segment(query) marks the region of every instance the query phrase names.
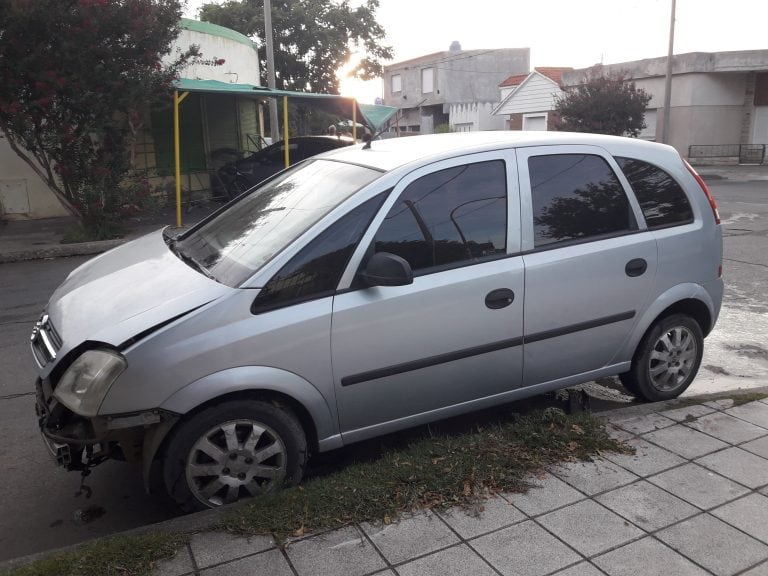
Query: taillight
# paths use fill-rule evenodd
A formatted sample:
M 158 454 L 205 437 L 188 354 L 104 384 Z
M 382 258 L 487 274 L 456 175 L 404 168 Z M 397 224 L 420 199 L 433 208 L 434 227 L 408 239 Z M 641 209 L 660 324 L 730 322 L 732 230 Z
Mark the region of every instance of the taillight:
M 701 177 L 687 161 L 683 159 L 683 161 L 689 171 L 696 180 L 705 194 L 711 207 L 715 220 L 716 224 L 720 224 L 721 220 L 719 214 L 716 203 L 707 185 Z

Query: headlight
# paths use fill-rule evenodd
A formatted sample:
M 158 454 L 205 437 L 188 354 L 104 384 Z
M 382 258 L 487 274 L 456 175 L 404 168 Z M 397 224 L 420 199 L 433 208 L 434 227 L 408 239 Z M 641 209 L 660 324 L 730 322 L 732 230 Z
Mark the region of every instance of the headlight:
M 63 375 L 55 389 L 54 396 L 64 405 L 79 415 L 91 417 L 96 415 L 103 400 L 112 384 L 128 365 L 125 359 L 117 353 L 106 350 L 88 350 L 76 359 Z

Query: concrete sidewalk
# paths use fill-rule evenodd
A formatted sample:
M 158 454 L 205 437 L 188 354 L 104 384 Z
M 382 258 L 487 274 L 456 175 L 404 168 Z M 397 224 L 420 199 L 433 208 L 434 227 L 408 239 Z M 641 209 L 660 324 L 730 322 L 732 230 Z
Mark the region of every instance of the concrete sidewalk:
M 243 538 L 217 532 L 200 532 L 171 560 L 160 563 L 154 573 L 158 576 L 223 576 L 436 575 L 468 576 L 493 575 L 555 576 L 720 575 L 768 576 L 768 399 L 733 407 L 732 400 L 716 400 L 669 410 L 670 403 L 640 406 L 608 415 L 610 433 L 636 447 L 636 455 L 609 454 L 593 463 L 570 463 L 559 466 L 533 480 L 537 487 L 524 494 L 502 494 L 485 502 L 479 517 L 457 509 L 438 513 L 430 511 L 412 515 L 390 525 L 362 524 L 290 541 L 286 547 L 278 547 L 270 537 Z
M 444 512 L 425 511 L 405 517 L 393 524 L 359 524 L 291 540 L 281 547 L 269 536 L 245 538 L 201 529 L 216 522 L 221 508 L 139 529 L 195 532 L 189 544 L 155 567 L 154 576 L 411 576 L 424 575 L 479 576 L 667 576 L 671 575 L 768 576 L 768 398 L 739 405 L 719 395 L 721 399 L 677 401 L 641 405 L 598 415 L 607 422 L 609 433 L 635 447 L 635 455 L 606 454 L 593 462 L 561 464 L 531 480 L 535 486 L 526 494 L 504 493 L 485 501 L 476 515 L 455 508 Z M 0 564 L 0 570 L 21 566 L 50 553 L 45 553 Z

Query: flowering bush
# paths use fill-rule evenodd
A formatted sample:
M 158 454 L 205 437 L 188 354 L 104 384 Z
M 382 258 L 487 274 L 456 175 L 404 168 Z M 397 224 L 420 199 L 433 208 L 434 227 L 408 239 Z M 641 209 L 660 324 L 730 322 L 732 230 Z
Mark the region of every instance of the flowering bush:
M 141 125 L 144 110 L 169 98 L 180 68 L 196 56 L 196 47 L 177 56 L 171 66 L 161 64 L 177 35 L 181 9 L 181 0 L 2 0 L 0 6 L 0 125 L 11 146 L 41 177 L 71 213 L 79 217 L 85 227 L 106 220 L 119 220 L 127 187 L 121 184 L 131 167 L 130 148 Z

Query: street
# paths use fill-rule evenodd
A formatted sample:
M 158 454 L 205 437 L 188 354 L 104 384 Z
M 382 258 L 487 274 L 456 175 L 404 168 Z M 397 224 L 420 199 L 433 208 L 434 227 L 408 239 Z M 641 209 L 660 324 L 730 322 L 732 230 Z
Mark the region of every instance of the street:
M 28 345 L 29 334 L 49 296 L 70 271 L 89 258 L 85 256 L 0 265 L 0 435 L 5 441 L 0 447 L 3 470 L 0 483 L 0 561 L 70 544 L 173 517 L 177 512 L 164 498 L 147 496 L 143 490 L 140 471 L 122 463 L 110 462 L 100 466 L 84 482 L 93 490 L 90 498 L 79 492 L 80 475 L 65 472 L 54 465 L 39 436 L 34 411 L 33 386 L 35 371 Z M 706 342 L 705 355 L 699 375 L 687 394 L 697 394 L 768 384 L 768 297 L 765 286 L 768 275 L 768 182 L 734 182 L 723 180 L 709 183 L 718 202 L 724 227 L 726 294 L 718 325 Z

